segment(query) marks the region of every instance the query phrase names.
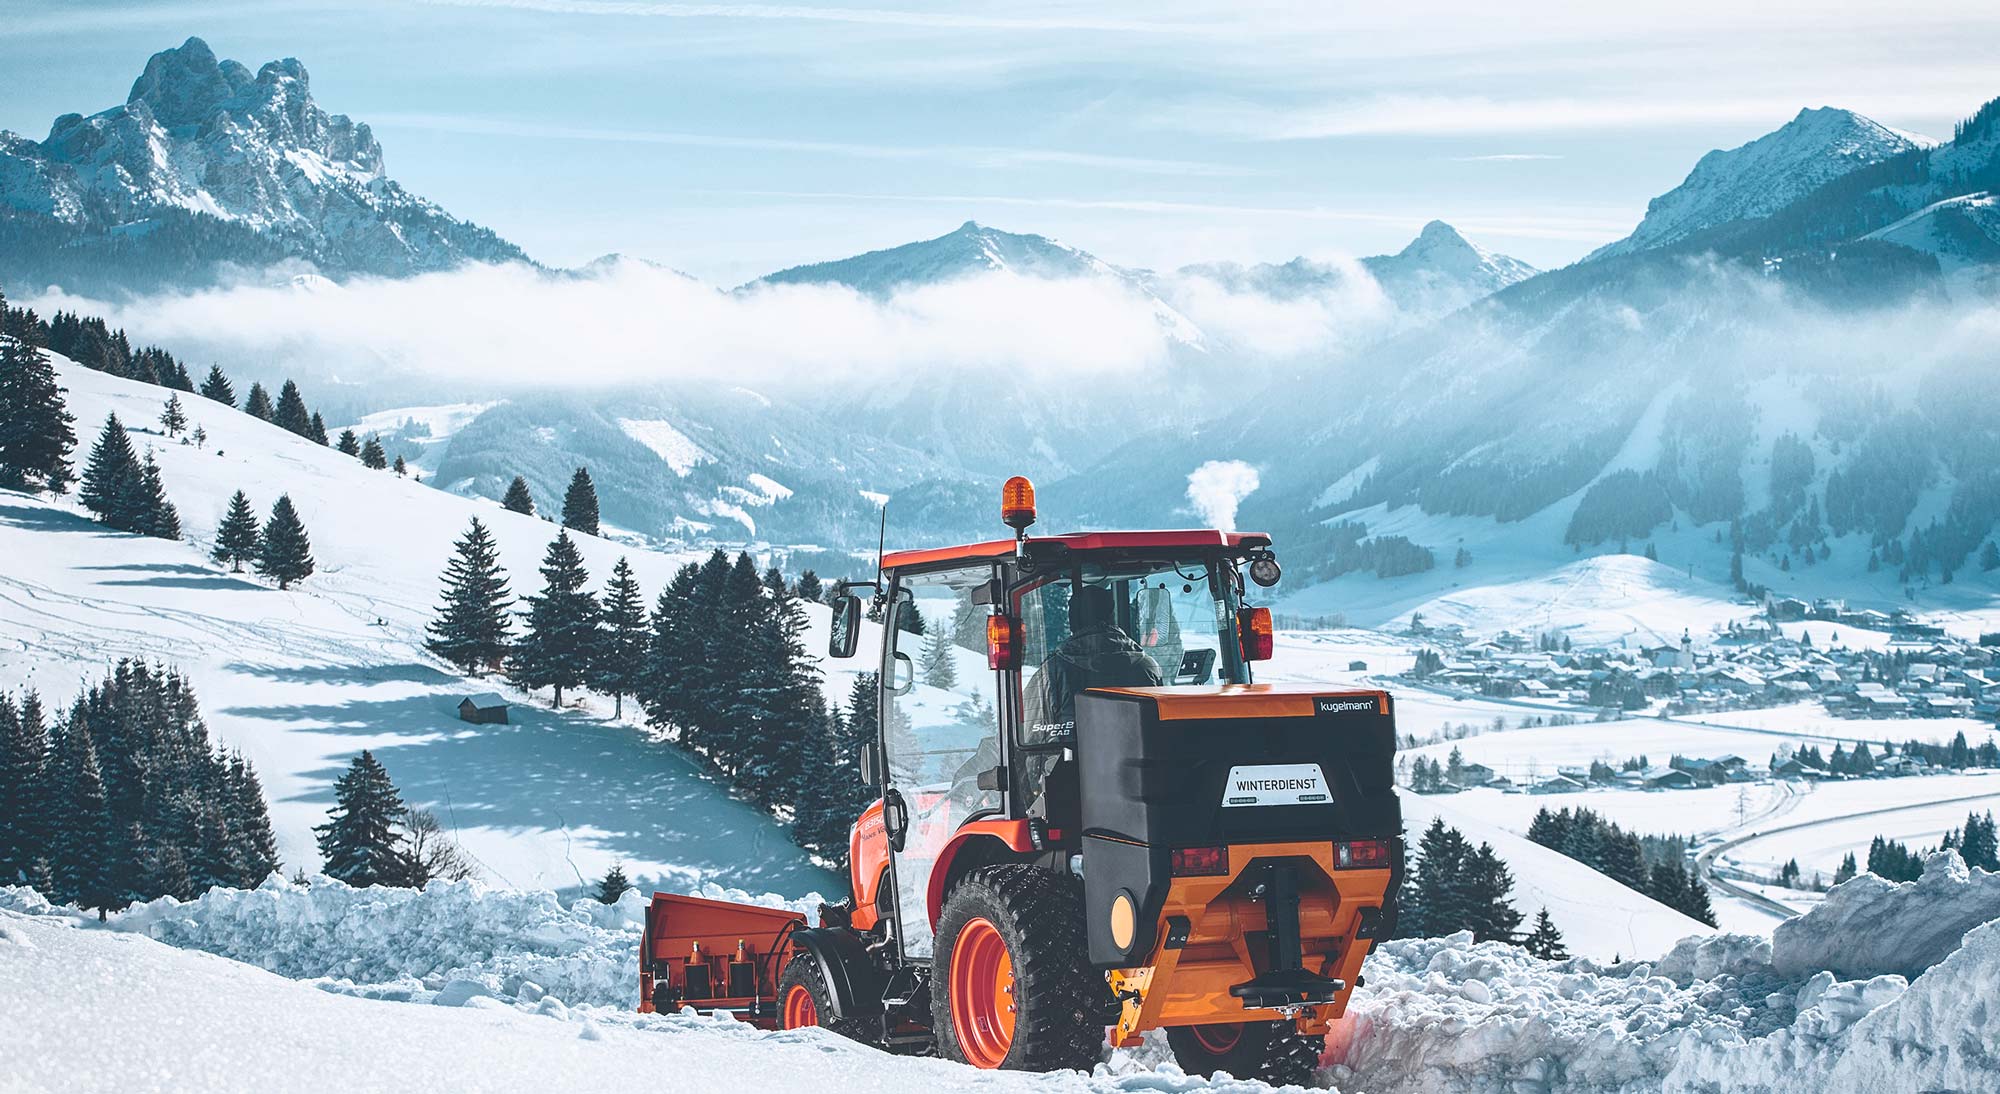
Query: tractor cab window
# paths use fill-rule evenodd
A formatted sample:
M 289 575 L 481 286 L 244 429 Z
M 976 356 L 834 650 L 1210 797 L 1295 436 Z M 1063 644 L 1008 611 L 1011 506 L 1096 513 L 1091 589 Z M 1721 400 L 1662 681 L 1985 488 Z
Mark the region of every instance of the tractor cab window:
M 1066 746 L 1074 735 L 1075 697 L 1090 687 L 1187 686 L 1248 682 L 1235 625 L 1237 598 L 1232 567 L 1219 557 L 1136 561 L 1113 565 L 1087 564 L 1017 594 L 1016 609 L 1024 631 L 1021 664 L 1022 696 L 1022 744 L 1029 748 Z
M 973 589 L 993 579 L 991 566 L 898 578 L 891 611 L 885 682 L 885 740 L 889 780 L 908 803 L 909 821 L 904 851 L 896 857 L 897 893 L 905 954 L 914 957 L 929 955 L 931 939 L 925 897 L 931 868 L 947 841 L 967 819 L 1001 807 L 1000 791 L 979 788 L 979 774 L 1001 765 L 994 675 L 988 668 L 985 650 L 986 607 L 972 603 Z

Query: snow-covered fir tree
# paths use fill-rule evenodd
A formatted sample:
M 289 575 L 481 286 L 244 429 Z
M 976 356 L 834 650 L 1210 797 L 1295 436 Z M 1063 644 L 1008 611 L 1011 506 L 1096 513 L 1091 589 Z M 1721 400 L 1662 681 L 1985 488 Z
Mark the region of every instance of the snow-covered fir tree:
M 316 410 L 311 416 L 310 423 L 307 436 L 321 446 L 329 446 L 330 442 L 325 422 Z
M 334 784 L 335 802 L 326 824 L 314 828 L 327 875 L 357 887 L 404 884 L 409 876 L 404 837 L 397 827 L 406 807 L 386 770 L 369 750 L 363 750 Z
M 622 868 L 622 864 L 614 863 L 600 882 L 595 895 L 597 900 L 605 904 L 616 904 L 624 894 L 633 888 Z
M 497 547 L 489 531 L 476 516 L 465 534 L 456 542 L 455 553 L 443 573 L 443 600 L 428 628 L 427 648 L 465 672 L 479 675 L 497 666 L 511 645 L 510 596 L 505 572 L 499 565 Z
M 563 689 L 583 685 L 591 676 L 592 660 L 599 647 L 600 610 L 594 595 L 584 588 L 589 579 L 575 542 L 564 528 L 549 546 L 540 570 L 545 582 L 541 594 L 525 598 L 529 604 L 523 637 L 516 643 L 508 662 L 509 678 L 524 688 L 553 687 L 553 706 L 561 708 Z
M 44 489 L 61 494 L 74 479 L 69 456 L 77 441 L 51 359 L 34 343 L 34 327 L 16 323 L 5 332 L 9 337 L 0 338 L 0 484 Z M 4 300 L 0 300 L 0 313 L 4 313 Z
M 589 535 L 598 535 L 600 530 L 598 497 L 587 468 L 579 467 L 575 472 L 565 494 L 562 510 L 562 526 Z
M 177 393 L 171 395 L 165 404 L 158 420 L 170 439 L 177 438 L 180 432 L 188 426 L 188 420 L 185 410 Z
M 360 441 L 351 428 L 342 431 L 335 446 L 337 451 L 352 457 L 359 457 L 361 450 Z
M 245 412 L 261 420 L 269 422 L 274 420 L 274 410 L 268 391 L 258 382 L 253 382 L 243 406 Z
M 177 540 L 182 536 L 177 511 L 166 495 L 164 482 L 150 447 L 142 464 L 137 485 L 136 505 L 139 516 L 132 530 L 154 538 Z
M 1538 909 L 1532 930 L 1521 944 L 1531 955 L 1545 960 L 1558 961 L 1567 960 L 1569 956 L 1561 933 L 1555 926 L 1546 907 Z
M 516 475 L 510 484 L 502 500 L 503 507 L 511 511 L 527 515 L 534 515 L 535 508 L 530 489 L 523 476 Z
M 288 495 L 280 495 L 264 528 L 256 566 L 258 573 L 277 581 L 281 591 L 311 575 L 316 570 L 308 535 Z
M 233 386 L 217 364 L 212 364 L 209 372 L 200 388 L 200 394 L 209 399 L 223 404 L 232 408 L 236 407 L 236 397 Z
M 275 424 L 297 435 L 310 438 L 312 430 L 311 413 L 306 406 L 299 388 L 293 380 L 287 379 L 282 386 L 272 420 Z
M 926 684 L 949 691 L 956 686 L 955 646 L 951 635 L 942 628 L 937 628 L 925 638 L 920 654 L 920 665 Z
M 648 630 L 645 606 L 640 587 L 628 560 L 621 556 L 615 564 L 602 597 L 602 625 L 600 646 L 593 658 L 590 684 L 595 690 L 614 697 L 614 717 L 622 717 L 622 698 L 637 691 L 645 667 Z
M 216 541 L 212 554 L 216 561 L 230 562 L 233 572 L 242 572 L 244 563 L 253 561 L 258 557 L 261 541 L 259 520 L 246 494 L 239 489 L 232 497 L 227 513 L 217 528 Z
M 387 459 L 385 450 L 376 436 L 371 435 L 362 446 L 360 453 L 360 458 L 365 467 L 375 470 L 382 470 L 388 468 Z

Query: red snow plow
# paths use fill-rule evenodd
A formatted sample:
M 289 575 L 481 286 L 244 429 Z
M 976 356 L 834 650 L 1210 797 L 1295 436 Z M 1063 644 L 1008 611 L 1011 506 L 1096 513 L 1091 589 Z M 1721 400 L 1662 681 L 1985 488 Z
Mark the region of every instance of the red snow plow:
M 830 655 L 852 657 L 861 627 L 860 587 L 872 591 L 884 625 L 873 739 L 861 747 L 862 777 L 880 793 L 850 834 L 851 897 L 821 908 L 817 927 L 795 913 L 659 894 L 649 911 L 641 957 L 641 1010 L 726 1010 L 771 1029 L 816 1025 L 892 1051 L 937 1054 L 982 1068 L 1090 1069 L 1106 1041 L 1133 1046 L 1145 1030 L 1163 1028 L 1184 1069 L 1298 1083 L 1308 1078 L 1376 940 L 1392 933 L 1404 852 L 1393 772 L 1395 737 L 1391 698 L 1384 692 L 1252 683 L 1251 666 L 1273 652 L 1270 611 L 1245 605 L 1246 579 L 1269 588 L 1281 575 L 1267 535 L 1205 530 L 1027 536 L 1035 518 L 1032 486 L 1016 478 L 1003 489 L 1003 517 L 1016 536 L 974 545 L 886 554 L 878 581 L 837 585 Z

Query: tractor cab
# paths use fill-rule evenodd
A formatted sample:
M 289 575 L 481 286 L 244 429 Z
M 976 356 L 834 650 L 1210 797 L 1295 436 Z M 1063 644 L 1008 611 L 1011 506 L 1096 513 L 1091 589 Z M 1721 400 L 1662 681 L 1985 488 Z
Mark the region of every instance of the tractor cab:
M 1266 535 L 1204 530 L 1048 535 L 884 555 L 874 599 L 883 637 L 878 691 L 880 742 L 863 760 L 869 778 L 884 788 L 882 815 L 892 859 L 896 935 L 905 959 L 924 960 L 931 954 L 931 914 L 948 848 L 970 822 L 982 821 L 1031 848 L 1079 831 L 1076 703 L 1087 690 L 1111 688 L 1213 688 L 1251 684 L 1251 661 L 1270 656 L 1271 632 L 1268 609 L 1244 607 L 1242 565 L 1267 560 L 1274 583 L 1276 568 Z M 864 610 L 850 583 L 836 597 L 831 654 L 851 656 Z

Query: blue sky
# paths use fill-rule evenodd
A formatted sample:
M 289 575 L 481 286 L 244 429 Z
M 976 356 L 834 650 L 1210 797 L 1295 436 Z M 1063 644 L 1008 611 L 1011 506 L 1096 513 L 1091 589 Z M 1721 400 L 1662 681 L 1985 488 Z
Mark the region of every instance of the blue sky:
M 547 263 L 575 264 L 612 250 L 650 258 L 720 282 L 943 233 L 965 220 L 1053 235 L 1119 263 L 1162 267 L 1213 259 L 1264 260 L 1394 251 L 1432 217 L 1449 220 L 1478 242 L 1541 266 L 1560 265 L 1623 233 L 1709 149 L 1744 143 L 1811 105 L 1847 106 L 1889 125 L 1937 136 L 2000 90 L 2000 6 L 1959 2 L 1899 13 L 1880 3 L 1443 3 L 962 3 L 868 0 L 885 6 L 530 0 L 94 3 L 0 0 L 0 126 L 40 138 L 56 115 L 120 103 L 148 55 L 195 35 L 248 66 L 291 55 L 307 64 L 320 105 L 370 123 L 385 146 L 389 174 L 459 215 L 487 224 Z

